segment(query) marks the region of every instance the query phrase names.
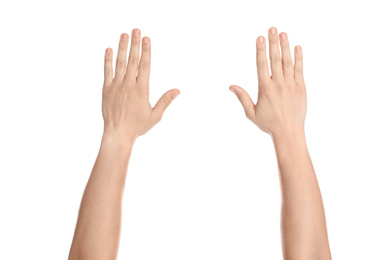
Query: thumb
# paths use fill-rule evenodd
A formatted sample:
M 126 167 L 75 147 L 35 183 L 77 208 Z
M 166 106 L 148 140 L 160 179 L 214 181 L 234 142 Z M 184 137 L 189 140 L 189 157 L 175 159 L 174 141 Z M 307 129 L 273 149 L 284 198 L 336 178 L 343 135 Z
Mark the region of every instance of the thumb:
M 246 117 L 250 119 L 255 117 L 255 110 L 254 108 L 255 106 L 251 98 L 246 91 L 242 88 L 236 85 L 231 85 L 229 88 L 230 92 L 231 91 L 237 96 L 243 107 L 246 115 Z
M 175 98 L 180 94 L 180 91 L 177 89 L 172 89 L 163 94 L 162 96 L 158 101 L 154 107 L 153 110 L 157 118 L 161 118 L 163 114 L 166 109 L 170 104 L 173 100 Z

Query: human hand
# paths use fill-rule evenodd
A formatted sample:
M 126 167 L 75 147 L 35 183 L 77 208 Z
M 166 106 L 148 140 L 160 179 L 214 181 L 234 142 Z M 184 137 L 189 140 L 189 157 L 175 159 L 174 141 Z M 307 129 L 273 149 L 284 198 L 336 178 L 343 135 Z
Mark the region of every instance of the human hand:
M 129 35 L 125 33 L 121 35 L 116 62 L 115 78 L 113 74 L 113 52 L 111 48 L 107 48 L 105 54 L 104 77 L 102 106 L 102 110 L 104 121 L 104 133 L 114 133 L 124 140 L 136 139 L 137 137 L 146 133 L 156 124 L 160 121 L 166 108 L 167 108 L 174 98 L 180 94 L 179 89 L 172 89 L 166 92 L 152 109 L 149 100 L 149 81 L 151 62 L 151 43 L 148 37 L 142 38 L 142 54 L 140 60 L 140 52 L 141 32 L 136 28 L 132 32 L 130 51 L 129 57 L 127 62 L 127 50 L 129 39 Z
M 242 88 L 232 84 L 229 89 L 236 94 L 243 106 L 246 116 L 263 131 L 273 136 L 281 134 L 300 133 L 304 131 L 304 122 L 306 114 L 306 92 L 303 74 L 303 67 L 302 50 L 301 46 L 296 46 L 294 50 L 295 62 L 293 63 L 290 51 L 288 38 L 286 33 L 280 33 L 278 38 L 277 28 L 271 27 L 268 32 L 269 42 L 269 51 L 272 76 L 270 76 L 267 59 L 265 38 L 262 36 L 258 37 L 256 42 L 257 58 L 258 90 L 258 98 L 256 106 L 246 91 Z M 280 56 L 279 43 L 279 37 L 281 47 L 282 57 Z

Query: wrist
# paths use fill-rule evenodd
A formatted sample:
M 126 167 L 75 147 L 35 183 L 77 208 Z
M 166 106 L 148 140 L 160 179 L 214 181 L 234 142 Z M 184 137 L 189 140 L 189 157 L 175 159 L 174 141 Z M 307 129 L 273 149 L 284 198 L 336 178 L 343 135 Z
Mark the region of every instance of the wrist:
M 134 143 L 138 136 L 136 134 L 129 131 L 123 130 L 125 129 L 119 128 L 109 127 L 105 125 L 104 127 L 103 136 L 116 141 L 123 143 L 130 143 L 128 142 Z
M 292 129 L 274 132 L 270 133 L 272 139 L 274 143 L 282 143 L 301 142 L 306 142 L 306 140 L 305 133 L 303 128 L 299 129 Z
M 294 131 L 285 131 L 271 134 L 274 146 L 278 161 L 282 162 L 283 161 L 298 157 L 302 155 L 302 153 L 307 153 L 307 147 L 305 134 L 303 130 L 298 130 Z
M 102 136 L 102 145 L 108 146 L 109 147 L 120 152 L 131 152 L 133 146 L 136 140 L 136 135 L 123 134 L 121 131 L 112 129 L 105 129 Z
M 279 169 L 281 172 L 285 172 L 281 170 L 287 170 L 293 165 L 297 166 L 301 164 L 301 162 L 307 161 L 307 158 L 310 158 L 307 145 L 306 140 L 305 134 L 303 130 L 298 131 L 294 131 L 280 132 L 276 134 L 271 135 L 277 159 Z

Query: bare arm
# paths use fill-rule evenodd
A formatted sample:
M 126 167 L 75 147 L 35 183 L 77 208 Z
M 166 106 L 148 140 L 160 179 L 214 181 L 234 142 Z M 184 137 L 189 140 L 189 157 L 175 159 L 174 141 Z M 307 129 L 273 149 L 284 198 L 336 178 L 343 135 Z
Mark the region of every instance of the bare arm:
M 113 56 L 112 49 L 108 48 L 105 55 L 103 94 L 103 102 L 102 106 L 104 122 L 104 131 L 99 152 L 81 202 L 77 224 L 68 259 L 98 260 L 116 259 L 119 247 L 121 224 L 122 199 L 125 185 L 128 165 L 133 145 L 137 137 L 144 134 L 160 121 L 166 108 L 179 93 L 178 89 L 173 89 L 165 93 L 153 108 L 149 104 L 149 83 L 151 52 L 151 45 L 149 37 L 144 37 L 142 41 L 142 54 L 140 59 L 140 46 L 141 38 L 139 29 L 134 29 L 132 35 L 130 53 L 127 63 L 127 51 L 129 39 L 128 34 L 122 34 L 119 46 L 114 79 L 113 72 Z
M 282 203 L 281 214 L 282 248 L 286 259 L 331 259 L 326 228 L 325 214 L 320 191 L 312 163 L 307 148 L 304 133 L 288 133 L 273 138 L 278 164 Z
M 300 46 L 294 48 L 295 63 L 292 59 L 287 34 L 282 32 L 279 36 L 275 27 L 269 29 L 269 51 L 272 76 L 270 75 L 267 58 L 265 38 L 261 36 L 257 39 L 256 45 L 257 53 L 257 69 L 259 81 L 259 89 L 258 100 L 255 105 L 245 90 L 233 84 L 229 89 L 237 95 L 244 108 L 246 116 L 262 130 L 271 135 L 274 145 L 277 158 L 282 199 L 281 214 L 282 247 L 284 259 L 293 260 L 331 259 L 327 233 L 324 209 L 320 191 L 306 144 L 304 125 L 306 113 L 306 92 L 303 74 L 302 50 Z M 279 37 L 280 39 L 281 56 L 279 46 Z

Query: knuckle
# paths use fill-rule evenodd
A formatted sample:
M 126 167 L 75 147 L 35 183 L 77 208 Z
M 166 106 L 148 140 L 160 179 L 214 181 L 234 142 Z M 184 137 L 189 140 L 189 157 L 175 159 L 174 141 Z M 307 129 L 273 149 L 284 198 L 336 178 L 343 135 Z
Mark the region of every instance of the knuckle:
M 297 55 L 299 56 L 297 56 L 296 54 L 295 58 L 295 62 L 298 63 L 302 63 L 303 61 L 303 60 L 302 56 Z
M 251 117 L 249 112 L 245 110 L 245 114 L 246 118 L 250 119 Z
M 149 61 L 143 60 L 140 62 L 140 68 L 143 69 L 148 69 L 149 67 Z
M 275 65 L 279 65 L 281 62 L 280 58 L 276 57 L 270 57 L 270 63 Z
M 285 59 L 281 62 L 283 62 L 283 66 L 286 68 L 292 68 L 293 65 L 291 60 L 285 60 Z
M 299 73 L 303 73 L 303 67 L 301 66 L 295 66 L 295 72 Z
M 164 98 L 163 101 L 166 106 L 170 105 L 170 104 L 172 100 L 168 98 Z
M 259 91 L 259 95 L 262 96 L 269 96 L 272 90 L 270 87 L 266 86 L 262 86 Z
M 135 48 L 133 47 L 139 47 L 140 40 L 139 37 L 133 38 L 135 37 L 132 37 L 131 42 L 131 47 Z
M 258 67 L 262 68 L 266 67 L 267 63 L 266 59 L 258 59 L 257 62 Z
M 259 44 L 261 45 L 257 45 L 257 51 L 262 52 L 266 50 L 265 45 L 263 44 Z
M 137 60 L 135 56 L 130 56 L 129 59 L 129 64 L 136 64 L 137 62 Z
M 304 79 L 303 77 L 295 77 L 295 80 L 294 78 L 297 88 L 298 89 L 302 89 L 299 91 L 302 91 L 305 95 L 306 93 L 306 89 Z
M 302 60 L 303 59 L 303 55 L 300 53 L 297 54 L 296 52 L 295 55 L 296 60 Z
M 121 68 L 125 66 L 125 64 L 123 60 L 118 60 L 118 67 L 122 67 Z
M 245 110 L 245 114 L 246 118 L 252 121 L 254 117 L 253 112 L 254 111 L 251 111 Z

